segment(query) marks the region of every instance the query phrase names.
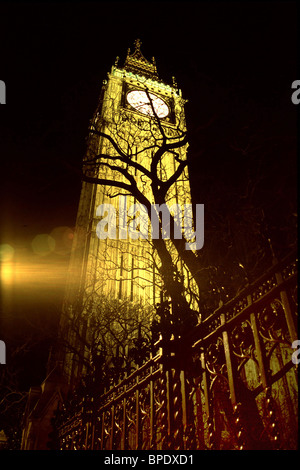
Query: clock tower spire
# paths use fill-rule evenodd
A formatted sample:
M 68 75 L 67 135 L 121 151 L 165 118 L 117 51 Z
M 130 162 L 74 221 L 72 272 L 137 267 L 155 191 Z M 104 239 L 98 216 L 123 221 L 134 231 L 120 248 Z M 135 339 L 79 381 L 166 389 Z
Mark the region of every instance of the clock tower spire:
M 134 43 L 135 49 L 132 55 L 130 48 L 128 48 L 127 55 L 124 66 L 124 69 L 139 75 L 154 79 L 158 79 L 158 77 L 155 59 L 153 56 L 152 62 L 148 61 L 143 55 L 141 51 L 141 45 L 142 43 L 140 39 L 136 39 Z

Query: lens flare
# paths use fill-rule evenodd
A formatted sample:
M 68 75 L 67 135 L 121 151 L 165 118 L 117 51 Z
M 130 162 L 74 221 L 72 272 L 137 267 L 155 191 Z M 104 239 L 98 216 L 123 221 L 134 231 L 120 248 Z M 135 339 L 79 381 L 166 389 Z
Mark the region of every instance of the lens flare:
M 55 250 L 56 243 L 54 239 L 54 238 L 47 234 L 40 234 L 36 236 L 35 237 L 31 243 L 32 250 L 38 255 L 44 256 L 47 255 Z
M 70 253 L 72 247 L 73 237 L 73 230 L 70 228 L 66 226 L 60 226 L 55 228 L 51 231 L 50 236 L 55 242 L 55 247 L 54 252 L 57 254 L 64 255 Z
M 0 262 L 7 262 L 12 260 L 14 256 L 15 251 L 13 247 L 11 245 L 7 244 L 1 244 L 0 247 Z

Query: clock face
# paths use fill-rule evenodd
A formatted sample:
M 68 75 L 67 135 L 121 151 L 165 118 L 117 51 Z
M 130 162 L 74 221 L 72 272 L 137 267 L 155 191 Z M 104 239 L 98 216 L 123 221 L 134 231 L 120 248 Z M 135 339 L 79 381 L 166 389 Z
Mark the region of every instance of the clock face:
M 130 105 L 135 109 L 140 112 L 147 115 L 152 116 L 154 115 L 149 99 L 145 91 L 139 90 L 132 90 L 127 95 L 127 100 Z M 166 117 L 169 113 L 169 107 L 162 99 L 151 93 L 149 93 L 150 98 L 151 98 L 156 115 L 160 118 Z

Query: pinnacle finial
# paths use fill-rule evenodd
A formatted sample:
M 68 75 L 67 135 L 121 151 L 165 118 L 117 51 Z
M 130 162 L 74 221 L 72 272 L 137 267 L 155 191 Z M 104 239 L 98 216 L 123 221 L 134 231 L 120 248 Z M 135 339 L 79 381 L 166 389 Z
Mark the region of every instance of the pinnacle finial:
M 127 55 L 124 66 L 126 70 L 145 76 L 153 78 L 158 78 L 157 71 L 154 58 L 152 59 L 152 63 L 147 60 L 143 55 L 140 48 L 142 43 L 140 39 L 136 39 L 134 42 L 135 50 L 131 55 L 130 47 L 127 51 Z
M 136 48 L 136 50 L 140 50 L 141 46 L 142 43 L 140 39 L 136 39 L 134 42 L 134 44 Z

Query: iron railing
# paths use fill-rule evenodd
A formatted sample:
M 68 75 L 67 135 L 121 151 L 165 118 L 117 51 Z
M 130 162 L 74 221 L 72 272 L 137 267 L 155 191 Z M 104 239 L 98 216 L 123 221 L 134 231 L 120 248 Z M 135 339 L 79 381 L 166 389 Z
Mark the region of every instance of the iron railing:
M 64 450 L 131 450 L 277 449 L 297 449 L 297 415 L 297 366 L 292 360 L 292 344 L 297 338 L 297 263 L 293 254 L 280 263 L 276 263 L 266 274 L 243 290 L 239 295 L 218 309 L 185 337 L 174 340 L 159 341 L 159 352 L 141 367 L 100 396 L 80 401 L 76 409 L 68 410 L 68 404 L 60 411 L 56 425 L 59 447 Z

